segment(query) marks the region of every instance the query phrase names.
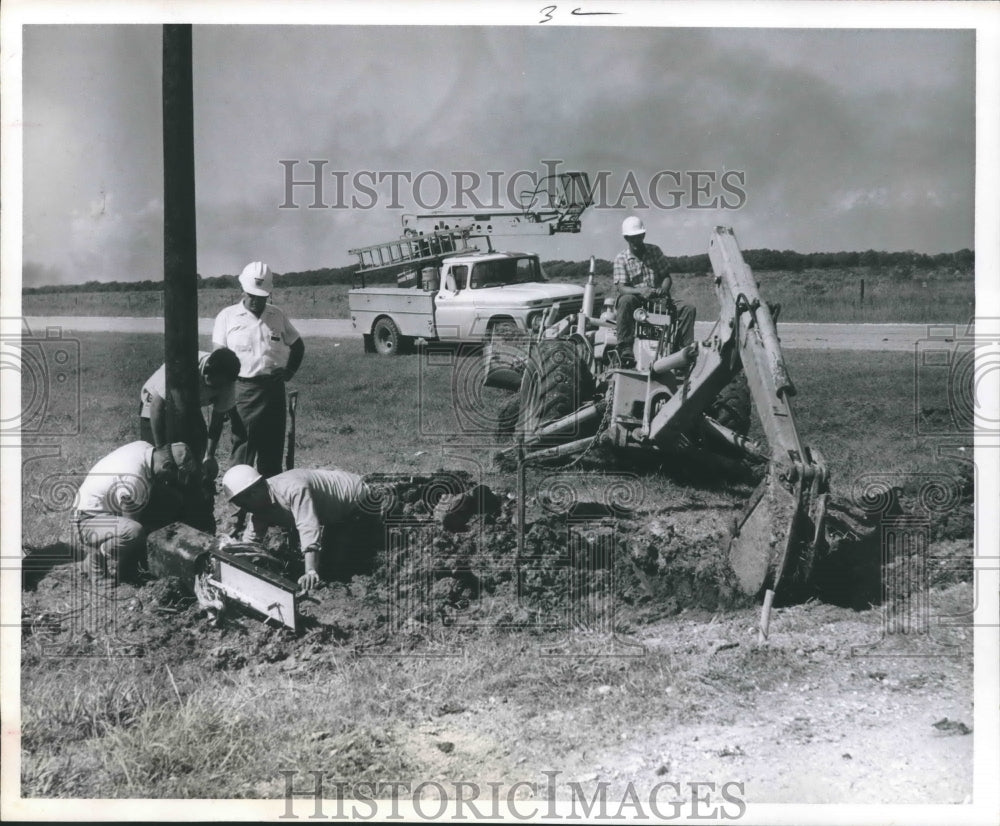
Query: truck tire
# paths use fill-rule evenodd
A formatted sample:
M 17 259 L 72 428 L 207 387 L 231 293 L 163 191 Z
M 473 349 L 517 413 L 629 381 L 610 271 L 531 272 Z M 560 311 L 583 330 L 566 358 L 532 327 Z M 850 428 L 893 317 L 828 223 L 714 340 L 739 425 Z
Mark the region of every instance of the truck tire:
M 517 433 L 525 438 L 531 437 L 541 426 L 570 414 L 592 399 L 595 392 L 594 380 L 577 345 L 572 340 L 554 339 L 539 342 L 525 370 L 519 393 L 520 406 L 518 412 Z
M 376 353 L 384 356 L 399 355 L 403 349 L 403 339 L 397 326 L 391 318 L 381 317 L 374 324 L 372 330 L 372 337 Z
M 515 339 L 519 337 L 520 333 L 516 323 L 512 319 L 504 317 L 492 320 L 489 327 L 489 335 L 492 340 L 496 340 Z

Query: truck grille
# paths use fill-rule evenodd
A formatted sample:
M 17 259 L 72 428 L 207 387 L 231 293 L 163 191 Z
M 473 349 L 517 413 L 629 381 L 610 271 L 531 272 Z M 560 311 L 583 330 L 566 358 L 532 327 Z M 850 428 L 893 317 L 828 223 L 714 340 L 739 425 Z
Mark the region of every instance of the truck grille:
M 566 317 L 580 312 L 582 305 L 582 299 L 579 298 L 575 299 L 563 300 L 559 302 L 559 309 L 554 321 L 558 321 Z

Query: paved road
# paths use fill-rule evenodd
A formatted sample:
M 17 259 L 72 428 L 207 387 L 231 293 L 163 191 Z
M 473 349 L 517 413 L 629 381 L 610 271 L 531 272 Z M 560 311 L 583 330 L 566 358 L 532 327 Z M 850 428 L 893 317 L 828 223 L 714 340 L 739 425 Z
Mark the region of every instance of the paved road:
M 918 341 L 932 334 L 937 338 L 962 337 L 965 331 L 964 327 L 952 325 L 808 323 L 781 322 L 778 326 L 782 344 L 787 349 L 883 351 L 912 351 Z M 61 316 L 57 317 L 28 317 L 26 321 L 33 337 L 44 337 L 47 327 L 57 327 L 70 332 L 163 333 L 163 318 Z M 294 323 L 305 338 L 353 338 L 357 336 L 349 319 L 295 319 Z M 213 319 L 199 319 L 199 334 L 211 335 Z M 709 332 L 712 324 L 699 321 L 696 325 L 696 337 L 705 337 Z

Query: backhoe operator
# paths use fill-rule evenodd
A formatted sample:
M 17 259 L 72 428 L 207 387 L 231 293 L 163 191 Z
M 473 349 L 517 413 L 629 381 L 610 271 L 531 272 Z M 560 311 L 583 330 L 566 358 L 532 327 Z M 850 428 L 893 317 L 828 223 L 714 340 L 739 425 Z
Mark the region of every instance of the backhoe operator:
M 664 254 L 658 246 L 645 243 L 645 228 L 642 220 L 633 215 L 623 220 L 622 233 L 628 246 L 615 257 L 613 265 L 613 282 L 618 291 L 615 305 L 617 348 L 624 367 L 633 367 L 635 363 L 633 348 L 635 337 L 635 310 L 655 301 L 667 304 L 669 311 L 676 319 L 677 331 L 675 342 L 678 350 L 693 342 L 695 307 L 683 302 L 673 300 L 671 294 L 672 281 Z

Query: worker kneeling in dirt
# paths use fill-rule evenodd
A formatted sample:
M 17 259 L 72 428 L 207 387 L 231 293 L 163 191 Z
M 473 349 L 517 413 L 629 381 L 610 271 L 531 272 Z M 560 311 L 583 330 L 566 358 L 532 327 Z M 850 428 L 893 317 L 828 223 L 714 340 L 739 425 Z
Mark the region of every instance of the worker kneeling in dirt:
M 77 492 L 71 522 L 72 539 L 87 556 L 85 572 L 97 576 L 115 576 L 124 579 L 133 576 L 145 550 L 146 537 L 149 532 L 183 517 L 192 501 L 200 496 L 201 477 L 194 456 L 186 444 L 178 442 L 158 448 L 144 441 L 136 441 L 120 447 L 97 462 L 90 471 Z
M 675 349 L 682 349 L 692 342 L 696 312 L 691 305 L 673 299 L 671 295 L 672 281 L 664 254 L 658 246 L 644 243 L 645 226 L 639 217 L 631 216 L 623 220 L 622 233 L 628 245 L 613 261 L 613 281 L 617 291 L 615 306 L 617 349 L 625 367 L 635 366 L 633 350 L 636 332 L 635 311 L 653 302 L 666 303 L 676 322 Z
M 251 514 L 249 530 L 242 539 L 252 541 L 263 537 L 270 526 L 296 529 L 303 552 L 305 572 L 297 581 L 307 591 L 320 583 L 319 567 L 321 550 L 325 557 L 333 548 L 334 531 L 325 529 L 337 527 L 341 531 L 351 522 L 367 515 L 365 503 L 370 500 L 370 492 L 362 477 L 342 470 L 296 469 L 265 478 L 249 465 L 234 465 L 223 476 L 223 488 L 230 502 Z M 324 569 L 330 565 L 325 559 Z

